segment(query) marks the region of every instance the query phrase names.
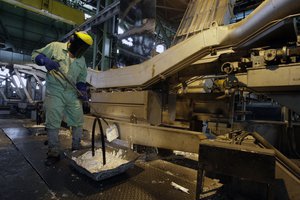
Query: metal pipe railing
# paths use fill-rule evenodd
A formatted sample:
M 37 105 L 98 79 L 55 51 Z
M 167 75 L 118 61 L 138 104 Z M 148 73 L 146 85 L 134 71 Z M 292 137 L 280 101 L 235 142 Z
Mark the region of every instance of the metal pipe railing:
M 300 179 L 300 168 L 293 162 L 285 156 L 278 150 L 273 146 L 258 133 L 256 132 L 244 132 L 239 138 L 239 142 L 241 143 L 244 138 L 249 135 L 251 135 L 259 144 L 265 148 L 274 150 L 276 160 L 290 171 L 293 175 L 299 179 Z

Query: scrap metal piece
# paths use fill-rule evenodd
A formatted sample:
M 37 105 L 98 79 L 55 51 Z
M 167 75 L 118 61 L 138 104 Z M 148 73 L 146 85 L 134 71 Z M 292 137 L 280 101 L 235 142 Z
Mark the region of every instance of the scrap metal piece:
M 190 190 L 186 188 L 182 186 L 181 186 L 178 184 L 174 182 L 171 182 L 171 184 L 174 188 L 179 190 L 185 193 L 190 194 L 189 191 Z

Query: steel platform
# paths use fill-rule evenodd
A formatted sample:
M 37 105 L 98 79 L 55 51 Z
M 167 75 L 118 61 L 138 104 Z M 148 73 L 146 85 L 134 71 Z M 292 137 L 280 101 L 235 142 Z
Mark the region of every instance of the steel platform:
M 74 200 L 79 199 L 94 200 L 92 199 L 115 200 L 174 200 L 178 199 L 183 200 L 195 199 L 196 171 L 188 168 L 183 167 L 161 160 L 156 160 L 151 162 L 147 162 L 140 160 L 135 163 L 135 166 L 124 173 L 106 180 L 97 182 L 79 173 L 71 167 L 67 159 L 63 158 L 55 165 L 51 167 L 44 166 L 44 162 L 46 157 L 47 146 L 43 144 L 47 136 L 31 134 L 22 124 L 30 122 L 30 120 L 20 119 L 0 119 L 0 127 L 4 131 L 0 131 L 0 199 L 4 200 L 7 199 L 70 199 Z M 174 188 L 170 182 L 174 182 L 190 190 L 188 194 Z M 63 135 L 61 139 L 63 148 L 70 148 L 70 138 Z

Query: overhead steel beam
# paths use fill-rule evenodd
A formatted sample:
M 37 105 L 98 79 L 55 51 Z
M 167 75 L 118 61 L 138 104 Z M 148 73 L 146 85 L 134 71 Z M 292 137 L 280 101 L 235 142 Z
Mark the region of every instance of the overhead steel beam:
M 64 18 L 50 13 L 40 9 L 30 6 L 18 1 L 14 0 L 2 0 L 3 2 L 19 7 L 30 11 L 33 12 L 37 13 L 44 16 L 58 20 L 71 25 L 75 25 L 75 23 L 69 20 L 65 19 Z
M 88 20 L 71 31 L 60 39 L 60 41 L 66 41 L 75 31 L 79 30 L 88 31 L 94 26 L 96 26 L 106 21 L 119 13 L 120 9 L 119 4 L 120 6 L 120 1 L 117 1 L 107 6 L 97 14 L 93 17 Z
M 98 34 L 95 34 L 94 38 L 93 51 L 93 68 L 94 70 L 96 66 L 96 62 L 98 47 L 98 43 L 99 37 L 98 39 Z M 99 14 L 100 8 L 100 1 L 97 1 L 97 7 L 96 14 Z

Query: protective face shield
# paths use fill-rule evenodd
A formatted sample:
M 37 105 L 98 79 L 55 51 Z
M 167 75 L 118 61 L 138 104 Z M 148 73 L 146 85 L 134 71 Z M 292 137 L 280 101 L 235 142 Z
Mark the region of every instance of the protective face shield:
M 93 40 L 91 37 L 91 36 L 84 32 L 75 32 L 70 38 L 69 42 L 68 43 L 68 50 L 74 57 L 79 58 L 84 54 L 89 47 L 90 46 L 93 44 Z

